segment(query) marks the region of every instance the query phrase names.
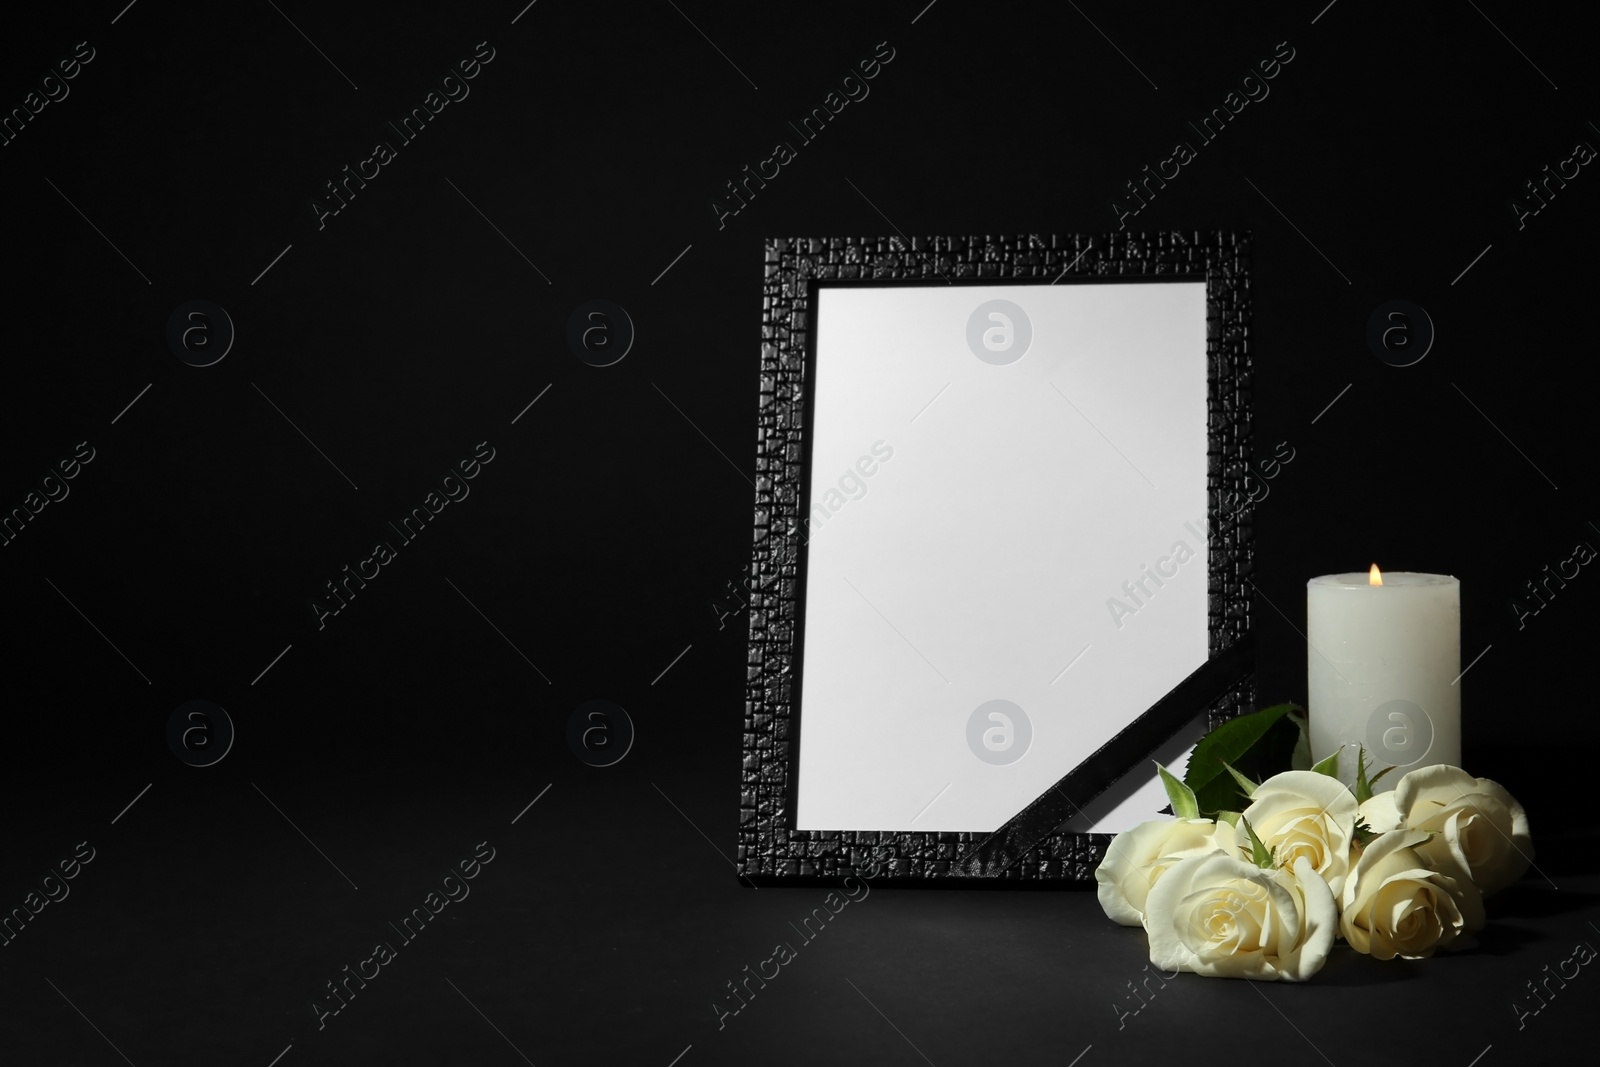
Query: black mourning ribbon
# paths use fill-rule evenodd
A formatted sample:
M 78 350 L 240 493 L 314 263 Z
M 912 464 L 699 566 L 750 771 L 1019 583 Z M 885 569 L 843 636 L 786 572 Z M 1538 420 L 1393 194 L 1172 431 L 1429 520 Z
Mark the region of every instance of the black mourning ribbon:
M 1110 740 L 953 865 L 955 873 L 971 877 L 997 877 L 1020 860 L 1081 809 L 1079 804 L 1091 801 L 1251 673 L 1254 667 L 1254 639 L 1247 634 L 1210 658 Z

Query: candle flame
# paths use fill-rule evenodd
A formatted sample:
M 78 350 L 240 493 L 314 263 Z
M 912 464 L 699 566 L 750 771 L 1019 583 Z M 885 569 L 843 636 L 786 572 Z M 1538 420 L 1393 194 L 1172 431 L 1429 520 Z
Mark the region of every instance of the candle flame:
M 1374 586 L 1383 586 L 1382 574 L 1376 563 L 1372 563 L 1369 573 L 1369 585 Z

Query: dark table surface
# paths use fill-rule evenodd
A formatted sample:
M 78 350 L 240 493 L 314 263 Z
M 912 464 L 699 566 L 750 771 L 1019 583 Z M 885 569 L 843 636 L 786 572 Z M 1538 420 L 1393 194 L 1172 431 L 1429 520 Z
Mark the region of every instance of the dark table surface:
M 0 546 L 0 591 L 8 619 L 0 694 L 0 909 L 15 909 L 76 848 L 94 858 L 0 950 L 0 1064 L 534 1064 L 1235 1062 L 1261 1053 L 1334 1064 L 1543 1062 L 1591 1033 L 1599 981 L 1585 966 L 1534 1016 L 1517 1010 L 1580 943 L 1600 945 L 1590 758 L 1600 739 L 1592 685 L 1594 580 L 1573 546 L 1596 541 L 1589 243 L 1600 198 L 1575 143 L 1600 144 L 1590 36 L 1571 5 L 1002 5 L 953 1 L 763 7 L 732 3 L 202 4 L 108 3 L 7 11 L 0 49 L 5 126 L 0 508 L 35 510 Z M 734 871 L 747 619 L 714 606 L 751 557 L 763 241 L 778 236 L 1100 233 L 1128 229 L 1253 232 L 1253 435 L 1258 455 L 1293 453 L 1254 510 L 1258 692 L 1264 702 L 1305 699 L 1304 581 L 1371 563 L 1461 577 L 1464 764 L 1509 786 L 1531 812 L 1539 867 L 1497 900 L 1478 949 L 1427 961 L 1380 963 L 1343 950 L 1305 987 L 1176 977 L 1132 1015 L 1146 960 L 1142 934 L 1105 920 L 1089 887 L 1018 891 L 874 886 L 807 941 L 796 930 L 828 888 L 742 885 Z M 318 618 L 327 587 L 481 441 L 495 452 L 471 488 L 335 615 Z M 726 190 L 882 43 L 894 60 L 736 214 Z M 1295 57 L 1136 213 L 1127 189 L 1268 56 Z M 333 214 L 329 190 L 461 60 L 494 57 Z M 627 707 L 638 736 L 616 767 L 584 766 L 565 741 L 572 710 L 596 697 Z M 221 763 L 186 767 L 166 743 L 172 710 L 197 698 L 225 707 L 238 733 Z M 638 337 L 621 363 L 587 366 L 566 342 L 573 309 L 599 298 L 626 308 Z M 1369 317 L 1396 298 L 1425 307 L 1438 335 L 1424 360 L 1401 368 L 1368 345 Z M 237 332 L 226 359 L 196 368 L 168 344 L 168 319 L 190 299 L 222 306 Z M 412 942 L 393 929 L 479 847 L 493 858 Z M 335 1016 L 312 1006 L 383 940 L 397 948 Z M 793 940 L 796 955 L 737 1013 L 718 1018 L 729 987 Z M 73 453 L 91 454 L 60 500 L 26 503 Z
M 255 783 L 315 844 L 307 843 L 250 784 L 163 781 L 112 826 L 120 795 L 104 811 L 75 803 L 70 819 L 95 849 L 62 901 L 48 906 L 0 956 L 7 1009 L 0 1027 L 10 1063 L 118 1063 L 109 1042 L 134 1064 L 229 1062 L 295 1062 L 516 1063 L 740 1063 L 1055 1063 L 1236 1062 L 1243 1041 L 1308 1063 L 1543 1063 L 1590 1034 L 1598 981 L 1585 965 L 1546 986 L 1542 1011 L 1526 986 L 1565 971 L 1577 945 L 1600 946 L 1600 875 L 1570 871 L 1554 858 L 1593 850 L 1594 837 L 1544 842 L 1551 860 L 1490 902 L 1491 921 L 1475 949 L 1418 961 L 1377 961 L 1339 945 L 1310 984 L 1155 976 L 1141 930 L 1111 924 L 1090 889 L 1022 892 L 904 888 L 870 883 L 821 924 L 826 886 L 749 888 L 700 831 L 721 823 L 719 792 L 681 772 L 636 773 L 604 782 L 574 773 L 520 784 L 451 768 L 423 780 L 408 772 Z M 409 944 L 394 928 L 474 850 L 493 857 Z M 324 986 L 346 968 L 379 974 L 325 1018 L 312 1005 L 338 1006 Z M 726 987 L 777 969 L 774 979 L 750 982 L 740 1010 Z M 395 949 L 387 964 L 362 964 L 379 941 Z M 793 951 L 786 964 L 767 963 L 781 942 Z

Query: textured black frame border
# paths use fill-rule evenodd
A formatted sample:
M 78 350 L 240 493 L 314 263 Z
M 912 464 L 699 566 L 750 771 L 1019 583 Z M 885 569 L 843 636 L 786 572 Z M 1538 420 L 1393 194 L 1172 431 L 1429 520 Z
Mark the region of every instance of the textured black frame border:
M 756 495 L 737 868 L 741 875 L 757 883 L 859 875 L 973 885 L 977 881 L 1090 882 L 1112 835 L 1054 832 L 1021 861 L 994 876 L 971 875 L 959 863 L 990 835 L 972 832 L 794 831 L 792 801 L 799 719 L 794 699 L 800 650 L 802 518 L 807 472 L 808 347 L 814 294 L 819 283 L 924 285 L 1126 279 L 1184 275 L 1205 278 L 1208 378 L 1209 644 L 1212 657 L 1250 633 L 1253 550 L 1244 482 L 1250 463 L 1249 233 L 1120 232 L 1094 235 L 902 238 L 770 239 L 765 251 Z M 1254 708 L 1254 676 L 1247 676 L 1206 708 L 1211 726 Z

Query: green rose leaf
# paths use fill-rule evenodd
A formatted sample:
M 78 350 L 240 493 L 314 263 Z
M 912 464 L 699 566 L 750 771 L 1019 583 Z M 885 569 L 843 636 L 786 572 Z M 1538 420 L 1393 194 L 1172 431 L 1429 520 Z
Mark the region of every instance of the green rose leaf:
M 1275 856 L 1273 850 L 1269 850 L 1261 840 L 1250 825 L 1248 821 L 1241 816 L 1239 822 L 1246 829 L 1252 852 L 1252 860 L 1258 867 L 1269 868 L 1275 865 Z
M 1367 775 L 1367 764 L 1364 746 L 1359 746 L 1358 751 L 1358 765 L 1355 785 L 1353 791 L 1357 804 L 1363 804 L 1373 796 L 1372 784 Z
M 1157 768 L 1160 778 L 1168 796 L 1174 815 L 1182 819 L 1199 818 L 1199 810 L 1195 793 L 1179 779 L 1158 763 Z
M 1329 756 L 1311 766 L 1310 770 L 1329 776 L 1338 777 L 1338 764 L 1339 750 L 1336 750 Z
M 1208 733 L 1196 746 L 1190 757 L 1184 776 L 1185 783 L 1194 793 L 1202 815 L 1210 816 L 1219 811 L 1244 810 L 1249 801 L 1240 784 L 1228 771 L 1230 765 L 1249 778 L 1259 781 L 1290 767 L 1292 754 L 1303 731 L 1293 714 L 1302 710 L 1292 704 L 1280 704 L 1229 720 Z
M 1391 766 L 1383 769 L 1369 779 L 1367 775 L 1367 764 L 1364 749 L 1362 746 L 1358 751 L 1358 769 L 1355 787 L 1353 791 L 1358 804 L 1364 803 L 1374 795 L 1373 786 L 1387 774 L 1395 768 Z
M 1229 775 L 1235 780 L 1245 797 L 1249 798 L 1253 796 L 1259 784 L 1240 772 L 1230 764 L 1224 762 L 1224 766 Z

